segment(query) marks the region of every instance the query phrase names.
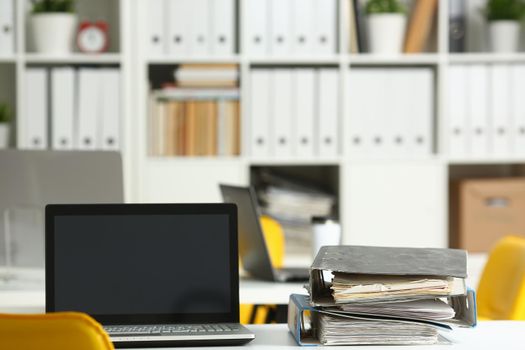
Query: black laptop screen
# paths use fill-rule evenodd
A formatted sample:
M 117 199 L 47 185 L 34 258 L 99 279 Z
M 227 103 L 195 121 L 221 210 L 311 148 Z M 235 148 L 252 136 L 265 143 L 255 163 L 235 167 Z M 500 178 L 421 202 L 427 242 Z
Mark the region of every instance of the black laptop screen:
M 116 317 L 133 322 L 132 317 L 142 315 L 157 320 L 154 315 L 167 315 L 166 320 L 179 321 L 199 321 L 199 315 L 203 315 L 203 320 L 210 320 L 210 315 L 229 315 L 238 308 L 232 306 L 231 250 L 230 217 L 226 214 L 133 215 L 58 215 L 54 216 L 53 269 L 53 311 L 80 311 L 85 312 L 106 323 Z

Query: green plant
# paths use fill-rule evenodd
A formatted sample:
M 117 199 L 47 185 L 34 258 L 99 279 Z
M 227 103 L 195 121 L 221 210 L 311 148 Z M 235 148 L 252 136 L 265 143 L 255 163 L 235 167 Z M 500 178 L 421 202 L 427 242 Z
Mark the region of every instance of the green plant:
M 11 115 L 10 110 L 7 104 L 8 103 L 0 103 L 0 123 L 8 123 L 10 120 Z
M 406 11 L 405 6 L 398 0 L 369 0 L 366 5 L 366 11 L 368 14 L 391 13 L 405 13 Z
M 50 12 L 54 13 L 58 12 L 63 13 L 69 13 L 74 12 L 74 0 L 33 0 L 32 3 L 33 3 L 32 12 L 36 14 L 37 13 L 50 13 Z
M 525 5 L 523 0 L 489 0 L 485 8 L 484 13 L 488 21 L 503 20 L 520 20 L 525 13 Z

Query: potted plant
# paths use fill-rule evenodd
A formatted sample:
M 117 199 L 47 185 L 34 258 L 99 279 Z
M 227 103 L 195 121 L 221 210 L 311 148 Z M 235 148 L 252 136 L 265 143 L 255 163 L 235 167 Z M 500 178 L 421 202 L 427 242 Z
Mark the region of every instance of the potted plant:
M 37 52 L 49 54 L 66 54 L 72 52 L 77 20 L 74 11 L 74 0 L 33 0 L 32 11 L 30 19 L 33 32 L 34 45 Z
M 406 24 L 406 14 L 405 7 L 401 4 L 399 0 L 369 0 L 366 5 L 369 39 L 369 46 L 370 52 L 380 54 L 399 54 L 402 50 Z
M 486 5 L 485 12 L 486 17 L 489 24 L 489 37 L 490 47 L 492 52 L 517 52 L 519 45 L 520 21 L 524 14 L 525 8 L 524 4 L 522 0 L 489 0 Z
M 8 105 L 5 103 L 0 103 L 0 149 L 3 149 L 8 147 L 9 143 L 9 138 L 10 130 L 9 126 L 10 118 L 10 113 Z

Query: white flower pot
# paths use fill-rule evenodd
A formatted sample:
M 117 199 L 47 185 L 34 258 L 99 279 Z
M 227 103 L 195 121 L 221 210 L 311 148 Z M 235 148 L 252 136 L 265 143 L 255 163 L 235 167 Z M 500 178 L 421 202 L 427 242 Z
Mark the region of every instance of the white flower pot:
M 498 20 L 496 21 L 491 21 L 489 24 L 489 33 L 491 52 L 502 53 L 517 52 L 519 48 L 520 22 L 512 20 Z
M 402 52 L 405 33 L 406 21 L 406 17 L 404 14 L 394 13 L 386 13 L 384 14 L 372 14 L 367 17 L 367 21 L 369 38 L 369 49 L 371 53 L 380 54 L 398 54 Z
M 8 148 L 9 144 L 9 136 L 10 132 L 9 124 L 7 123 L 0 123 L 0 149 L 3 149 Z
M 53 54 L 66 54 L 73 51 L 73 45 L 77 22 L 76 15 L 71 13 L 40 13 L 31 15 L 31 21 L 35 50 L 40 53 Z

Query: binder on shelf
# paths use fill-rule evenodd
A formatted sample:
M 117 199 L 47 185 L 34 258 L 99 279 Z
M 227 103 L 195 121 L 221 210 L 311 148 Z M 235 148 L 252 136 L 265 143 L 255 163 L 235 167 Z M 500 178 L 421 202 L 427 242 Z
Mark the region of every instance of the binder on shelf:
M 338 23 L 337 14 L 337 5 L 336 0 L 315 0 L 315 5 L 314 10 L 315 16 L 314 23 L 315 33 L 313 37 L 313 53 L 318 54 L 334 54 L 336 51 L 336 23 Z
M 294 144 L 295 154 L 300 157 L 311 157 L 315 155 L 314 141 L 315 119 L 316 115 L 315 110 L 316 105 L 315 86 L 315 73 L 314 69 L 302 68 L 298 68 L 293 71 L 294 76 L 293 85 L 293 109 L 294 115 L 293 119 L 296 133 L 294 140 Z
M 271 136 L 271 143 L 270 150 L 275 156 L 282 157 L 288 157 L 292 155 L 292 151 L 293 137 L 292 133 L 295 126 L 293 124 L 293 112 L 292 91 L 293 87 L 292 82 L 292 69 L 273 69 L 270 89 L 271 93 L 271 114 L 273 129 L 273 133 Z
M 348 113 L 349 111 L 348 120 L 350 125 L 349 146 L 350 152 L 354 155 L 363 155 L 371 152 L 371 136 L 368 129 L 368 120 L 375 118 L 372 109 L 377 104 L 369 104 L 368 97 L 372 92 L 372 85 L 374 85 L 367 73 L 368 69 L 360 68 L 350 69 L 348 76 L 349 95 L 346 98 L 353 101 L 349 106 Z
M 73 67 L 56 67 L 51 69 L 51 121 L 52 129 L 51 133 L 52 145 L 52 149 L 61 150 L 73 149 L 74 145 L 74 121 L 76 112 L 75 107 L 76 98 L 75 93 L 76 82 L 75 71 Z
M 412 99 L 410 93 L 414 83 L 414 69 L 393 68 L 391 69 L 382 69 L 372 73 L 374 77 L 373 84 L 377 87 L 373 90 L 368 90 L 367 100 L 370 105 L 374 104 L 374 96 L 377 96 L 375 111 L 375 118 L 368 117 L 365 122 L 367 122 L 367 129 L 373 133 L 374 137 L 374 148 L 377 154 L 391 156 L 391 155 L 400 156 L 406 155 L 411 152 L 412 134 L 416 134 L 415 125 L 410 125 L 409 122 L 415 110 L 416 99 Z M 382 141 L 378 143 L 378 136 Z M 378 104 L 377 101 L 384 101 Z
M 433 71 L 429 68 L 414 68 L 411 73 L 413 77 L 411 81 L 413 84 L 407 84 L 408 92 L 405 96 L 406 103 L 408 108 L 408 122 L 404 124 L 409 131 L 407 140 L 408 144 L 408 152 L 412 155 L 420 156 L 430 155 L 432 152 L 433 139 L 432 138 L 432 130 L 434 110 L 434 88 Z
M 0 56 L 5 55 L 9 55 L 14 54 L 15 49 L 15 11 L 14 0 L 0 0 Z
M 291 20 L 294 9 L 291 1 L 275 0 L 269 0 L 271 5 L 269 49 L 272 55 L 281 56 L 285 56 L 291 53 L 292 26 Z
M 22 133 L 26 138 L 20 143 L 20 148 L 29 149 L 46 149 L 48 146 L 48 98 L 47 90 L 48 84 L 48 73 L 46 68 L 27 68 L 25 74 L 25 103 L 24 120 L 21 126 L 26 130 Z
M 292 0 L 293 3 L 291 20 L 292 24 L 292 53 L 297 55 L 306 54 L 311 54 L 314 48 L 313 41 L 314 33 L 313 29 L 315 25 L 314 21 L 315 17 L 314 10 L 314 0 Z
M 121 112 L 120 93 L 120 72 L 118 68 L 109 68 L 105 69 L 101 69 L 100 75 L 101 81 L 101 118 L 99 118 L 101 134 L 99 140 L 100 143 L 99 148 L 107 150 L 118 150 L 120 146 L 120 116 Z
M 153 56 L 160 56 L 167 53 L 167 24 L 166 11 L 167 7 L 166 0 L 151 0 L 147 2 L 147 24 L 148 28 L 146 38 L 146 46 L 148 49 L 148 53 Z
M 438 0 L 416 0 L 414 6 L 409 22 L 404 45 L 404 53 L 420 53 L 424 51 L 426 45 L 430 35 L 433 23 L 433 20 L 436 14 L 438 5 Z
M 98 133 L 98 122 L 101 110 L 100 107 L 100 99 L 101 95 L 100 90 L 100 74 L 97 68 L 80 68 L 78 72 L 78 114 L 76 140 L 76 148 L 83 150 L 96 150 L 99 144 Z
M 451 65 L 448 69 L 448 84 L 447 88 L 448 94 L 448 119 L 446 135 L 448 142 L 448 154 L 454 156 L 464 156 L 468 154 L 467 130 L 468 126 L 467 111 L 467 71 L 466 66 L 460 65 Z
M 166 13 L 168 19 L 166 25 L 168 34 L 167 37 L 167 50 L 170 55 L 188 55 L 190 51 L 191 32 L 190 29 L 192 25 L 191 22 L 193 13 L 191 9 L 193 2 L 182 0 L 168 0 Z
M 203 56 L 209 54 L 211 51 L 210 33 L 211 29 L 210 23 L 211 15 L 211 1 L 217 1 L 215 0 L 193 0 L 189 1 L 185 1 L 190 9 L 190 17 L 186 19 L 189 29 L 190 36 L 189 37 L 189 54 L 192 55 Z
M 525 154 L 525 100 L 522 96 L 522 92 L 525 91 L 525 65 L 521 64 L 516 64 L 512 66 L 511 81 L 511 85 L 512 101 L 511 108 L 513 124 L 512 127 L 513 149 L 515 154 Z
M 255 69 L 251 71 L 251 85 L 250 104 L 251 108 L 250 119 L 250 146 L 251 155 L 255 157 L 266 157 L 270 155 L 270 144 L 269 135 L 272 128 L 271 121 L 271 102 L 270 93 L 272 71 L 269 69 Z
M 469 124 L 468 133 L 468 138 L 470 146 L 470 155 L 483 157 L 490 153 L 488 132 L 489 130 L 489 84 L 488 67 L 483 64 L 473 64 L 468 67 L 467 93 L 467 107 Z
M 510 87 L 510 66 L 507 64 L 493 64 L 490 69 L 490 76 L 491 82 L 490 95 L 492 99 L 490 106 L 491 127 L 490 132 L 490 137 L 492 148 L 492 154 L 502 156 L 508 156 L 511 152 L 511 144 L 510 122 L 511 112 L 510 108 L 511 102 L 510 98 L 511 94 Z
M 268 46 L 269 28 L 268 24 L 269 20 L 269 5 L 267 0 L 246 0 L 243 2 L 244 14 L 244 32 L 242 32 L 242 41 L 243 45 L 242 49 L 246 54 L 255 56 L 268 54 L 269 44 Z
M 318 139 L 317 143 L 319 148 L 319 156 L 326 157 L 333 157 L 337 155 L 339 150 L 339 116 L 338 71 L 334 68 L 321 68 L 318 72 L 318 95 L 319 100 L 317 113 L 318 123 Z
M 211 53 L 215 55 L 232 55 L 234 51 L 235 33 L 234 35 L 235 12 L 234 0 L 210 0 L 209 7 L 211 23 L 212 28 L 210 37 L 211 45 Z

